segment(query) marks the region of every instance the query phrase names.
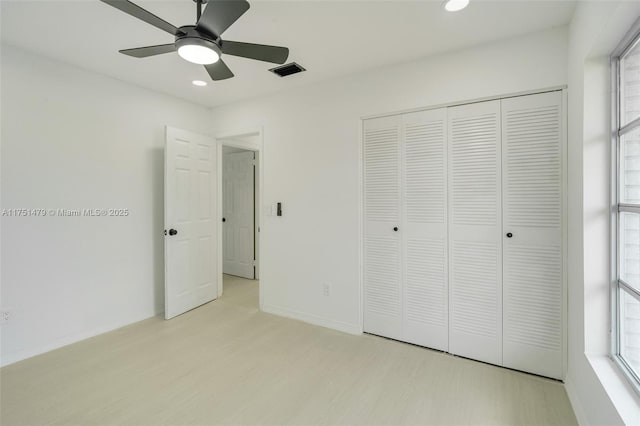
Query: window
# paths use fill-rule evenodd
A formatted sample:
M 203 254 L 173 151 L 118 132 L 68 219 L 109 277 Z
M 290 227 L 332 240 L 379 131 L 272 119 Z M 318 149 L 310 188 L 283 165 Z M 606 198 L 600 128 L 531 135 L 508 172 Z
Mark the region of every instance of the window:
M 613 68 L 615 72 L 614 133 L 618 156 L 617 160 L 616 175 L 617 190 L 615 195 L 617 207 L 615 221 L 617 225 L 616 238 L 616 275 L 613 286 L 613 357 L 623 368 L 637 388 L 640 389 L 640 31 L 623 45 L 613 60 Z

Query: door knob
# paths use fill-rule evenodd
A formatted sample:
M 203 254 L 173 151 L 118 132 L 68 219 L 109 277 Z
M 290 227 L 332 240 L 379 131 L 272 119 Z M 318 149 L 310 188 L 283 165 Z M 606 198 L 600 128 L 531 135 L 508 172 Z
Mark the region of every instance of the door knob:
M 510 232 L 506 234 L 507 239 L 508 238 L 512 238 L 513 236 L 514 235 Z
M 169 231 L 169 235 L 172 236 L 176 235 L 179 232 L 175 229 L 170 229 Z
M 399 228 L 398 227 L 394 227 L 393 230 L 397 232 Z

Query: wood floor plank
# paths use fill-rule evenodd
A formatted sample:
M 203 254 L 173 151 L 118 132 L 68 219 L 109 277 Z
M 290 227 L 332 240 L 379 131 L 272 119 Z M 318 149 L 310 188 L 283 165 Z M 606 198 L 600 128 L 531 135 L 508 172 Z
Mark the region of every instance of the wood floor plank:
M 257 282 L 225 276 L 225 292 L 223 298 L 168 321 L 154 318 L 23 361 L 0 369 L 0 424 L 5 425 L 257 425 L 573 425 L 577 423 L 561 383 L 369 335 L 355 336 L 259 312 Z

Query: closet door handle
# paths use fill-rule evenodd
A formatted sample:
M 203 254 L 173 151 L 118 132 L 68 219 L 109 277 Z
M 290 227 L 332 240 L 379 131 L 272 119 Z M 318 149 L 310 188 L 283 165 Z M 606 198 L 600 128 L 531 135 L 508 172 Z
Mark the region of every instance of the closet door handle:
M 397 232 L 399 228 L 398 227 L 394 227 L 393 229 L 396 233 Z
M 506 234 L 507 239 L 508 238 L 512 238 L 513 236 L 514 235 L 510 232 Z

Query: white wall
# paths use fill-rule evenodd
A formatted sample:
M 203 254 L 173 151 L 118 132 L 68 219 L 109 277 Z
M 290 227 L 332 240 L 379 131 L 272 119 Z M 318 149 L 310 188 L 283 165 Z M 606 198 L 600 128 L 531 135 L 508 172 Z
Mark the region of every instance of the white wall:
M 263 217 L 261 289 L 265 310 L 350 332 L 361 331 L 359 234 L 360 230 L 360 117 L 369 115 L 543 88 L 567 84 L 567 31 L 562 28 L 432 57 L 421 61 L 386 68 L 319 84 L 278 95 L 214 109 L 211 116 L 215 134 L 231 134 L 264 127 L 264 206 L 279 201 L 283 202 L 284 217 Z M 331 296 L 323 297 L 322 286 L 324 282 L 331 284 Z
M 209 110 L 40 57 L 3 45 L 1 53 L 1 188 L 3 209 L 18 208 L 128 208 L 129 217 L 2 217 L 1 306 L 12 310 L 12 321 L 1 328 L 1 363 L 5 364 L 158 314 L 163 310 L 163 207 L 164 125 L 204 132 L 208 130 Z
M 5 364 L 157 314 L 163 306 L 163 216 L 162 209 L 164 124 L 214 134 L 237 134 L 264 128 L 264 206 L 282 200 L 284 216 L 262 218 L 262 299 L 266 310 L 350 332 L 361 331 L 359 250 L 360 118 L 369 115 L 569 84 L 569 368 L 567 388 L 578 417 L 583 424 L 620 424 L 633 419 L 634 401 L 618 377 L 606 362 L 608 299 L 608 175 L 608 54 L 640 12 L 639 3 L 611 1 L 580 4 L 569 29 L 556 29 L 313 85 L 286 93 L 218 108 L 211 112 L 199 107 L 2 45 L 1 208 L 129 208 L 131 215 L 125 218 L 2 218 L 1 307 L 12 310 L 12 323 L 2 326 L 0 361 Z M 322 283 L 331 283 L 331 297 L 322 296 Z
M 610 87 L 609 56 L 632 24 L 640 15 L 640 2 L 609 1 L 605 2 L 586 2 L 578 5 L 570 27 L 569 48 L 569 163 L 568 167 L 569 195 L 569 369 L 567 379 L 567 390 L 580 424 L 640 424 L 640 401 L 607 357 L 609 344 L 610 225 L 609 221 L 611 164 L 610 113 L 611 102 Z

